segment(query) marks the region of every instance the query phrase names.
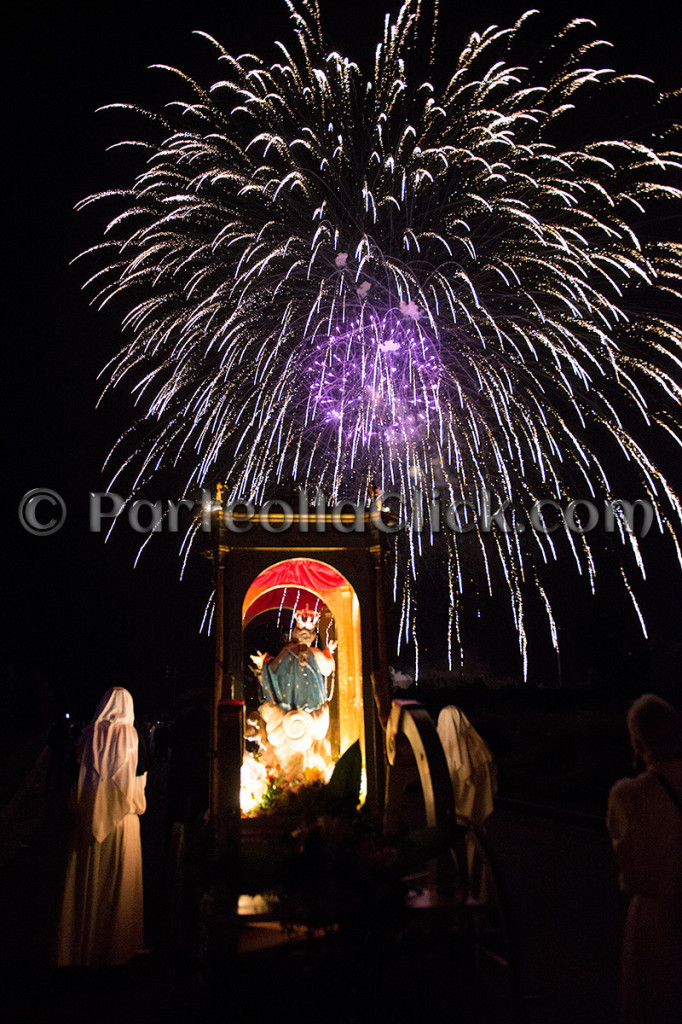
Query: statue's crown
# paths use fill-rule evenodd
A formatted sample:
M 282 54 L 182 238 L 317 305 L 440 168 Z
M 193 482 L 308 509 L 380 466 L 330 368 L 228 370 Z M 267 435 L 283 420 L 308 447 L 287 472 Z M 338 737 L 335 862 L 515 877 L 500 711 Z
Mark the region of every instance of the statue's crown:
M 309 608 L 305 607 L 295 613 L 296 624 L 301 628 L 311 629 L 315 627 L 320 619 L 320 612 Z

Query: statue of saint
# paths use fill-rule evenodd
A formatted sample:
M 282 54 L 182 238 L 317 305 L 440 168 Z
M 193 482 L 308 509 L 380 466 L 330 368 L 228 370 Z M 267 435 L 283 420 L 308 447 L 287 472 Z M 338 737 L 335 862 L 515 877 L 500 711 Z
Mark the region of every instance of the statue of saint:
M 297 708 L 313 713 L 327 703 L 327 679 L 335 668 L 333 655 L 337 645 L 333 640 L 323 652 L 313 646 L 319 614 L 305 609 L 296 615 L 296 624 L 292 632 L 292 640 L 274 658 L 260 652 L 251 656 L 255 663 L 261 666 L 260 682 L 265 701 L 279 705 L 285 712 Z
M 335 668 L 334 653 L 338 644 L 332 640 L 323 652 L 314 645 L 320 613 L 304 608 L 295 615 L 296 624 L 292 632 L 292 639 L 275 658 L 259 651 L 251 657 L 258 669 L 263 701 L 258 710 L 265 727 L 267 759 L 280 765 L 286 775 L 292 776 L 306 767 L 325 767 L 329 760 L 329 743 L 326 737 L 329 726 L 329 714 L 327 680 Z

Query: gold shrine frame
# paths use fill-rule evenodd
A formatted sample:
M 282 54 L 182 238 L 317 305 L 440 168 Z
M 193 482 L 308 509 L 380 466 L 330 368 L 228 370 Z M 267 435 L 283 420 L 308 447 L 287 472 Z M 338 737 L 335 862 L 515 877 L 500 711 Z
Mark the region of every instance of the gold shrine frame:
M 320 559 L 292 558 L 276 563 L 257 576 L 248 589 L 242 605 L 242 631 L 254 617 L 269 609 L 261 608 L 253 614 L 249 614 L 255 603 L 269 593 L 281 593 L 284 587 L 296 590 L 302 586 L 298 570 L 302 562 L 309 563 L 334 572 L 343 581 L 329 590 L 305 583 L 305 590 L 319 598 L 333 616 L 338 647 L 336 653 L 336 683 L 330 707 L 330 739 L 334 756 L 338 756 L 359 739 L 365 764 L 365 737 L 362 686 L 362 660 L 360 606 L 355 590 L 333 565 Z M 280 571 L 276 584 L 258 583 L 268 576 L 275 567 Z M 271 608 L 280 607 L 278 601 L 272 604 Z M 290 580 L 286 570 L 291 567 Z M 326 624 L 321 621 L 322 633 Z

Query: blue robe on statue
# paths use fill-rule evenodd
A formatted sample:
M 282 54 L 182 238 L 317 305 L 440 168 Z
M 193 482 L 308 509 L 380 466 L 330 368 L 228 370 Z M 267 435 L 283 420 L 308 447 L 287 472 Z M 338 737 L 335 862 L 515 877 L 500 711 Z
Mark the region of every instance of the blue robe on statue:
M 312 712 L 323 706 L 327 700 L 327 689 L 326 680 L 320 670 L 312 650 L 308 651 L 308 660 L 305 665 L 301 665 L 296 654 L 287 650 L 282 653 L 279 667 L 274 671 L 271 666 L 273 662 L 265 662 L 262 667 L 260 680 L 265 700 L 278 705 L 286 712 L 295 708 Z

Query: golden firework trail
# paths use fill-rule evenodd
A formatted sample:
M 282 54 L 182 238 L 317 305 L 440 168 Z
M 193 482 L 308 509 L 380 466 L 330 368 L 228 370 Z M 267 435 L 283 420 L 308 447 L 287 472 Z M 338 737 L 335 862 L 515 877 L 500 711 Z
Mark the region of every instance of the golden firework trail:
M 109 201 L 117 208 L 100 243 L 88 252 L 99 268 L 89 281 L 100 303 L 121 308 L 125 344 L 109 367 L 109 387 L 127 386 L 135 397 L 141 420 L 111 454 L 119 472 L 133 473 L 131 491 L 168 466 L 182 473 L 186 492 L 221 481 L 228 500 L 269 498 L 291 481 L 365 502 L 375 490 L 401 492 L 409 521 L 414 519 L 413 488 L 464 503 L 486 489 L 494 503 L 512 502 L 515 510 L 540 500 L 613 499 L 612 466 L 624 464 L 679 552 L 682 505 L 654 457 L 663 440 L 680 446 L 682 339 L 679 313 L 681 244 L 649 231 L 650 210 L 661 221 L 679 202 L 680 154 L 659 138 L 593 138 L 589 131 L 591 102 L 606 91 L 642 87 L 641 79 L 590 64 L 603 43 L 592 38 L 593 23 L 578 18 L 552 41 L 547 59 L 526 67 L 513 60 L 533 11 L 507 30 L 493 27 L 472 36 L 444 80 L 429 39 L 429 78 L 418 73 L 422 4 L 407 0 L 394 20 L 387 16 L 371 73 L 326 46 L 316 0 L 289 2 L 296 52 L 279 42 L 280 59 L 270 65 L 251 53 L 234 57 L 207 35 L 217 57 L 218 77 L 207 89 L 176 70 L 186 97 L 145 118 L 145 164 L 131 186 L 91 196 L 81 206 Z M 558 556 L 559 536 L 539 531 L 487 533 L 477 525 L 479 577 L 492 587 L 491 559 L 506 580 L 523 658 L 526 654 L 524 593 L 530 585 L 547 609 L 553 643 L 558 637 L 541 570 Z M 405 532 L 395 590 L 403 602 L 404 636 L 412 635 L 415 605 L 409 583 L 431 538 Z M 461 558 L 462 534 L 447 534 L 452 643 L 460 636 L 457 616 L 468 585 Z M 563 528 L 560 535 L 591 587 L 597 574 L 588 536 Z M 637 537 L 618 519 L 621 539 L 642 573 L 644 565 Z M 583 141 L 567 143 L 566 116 L 583 110 Z

